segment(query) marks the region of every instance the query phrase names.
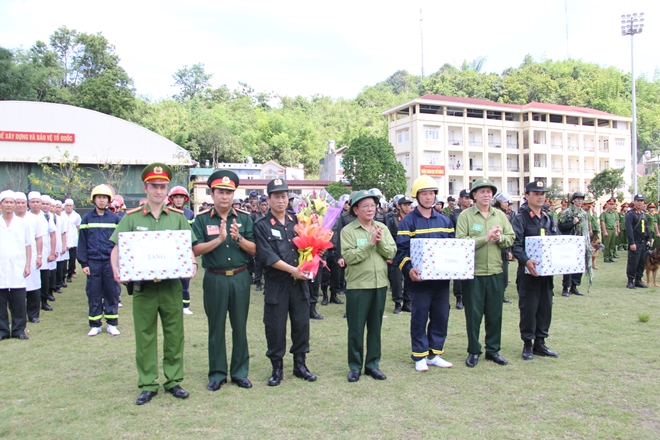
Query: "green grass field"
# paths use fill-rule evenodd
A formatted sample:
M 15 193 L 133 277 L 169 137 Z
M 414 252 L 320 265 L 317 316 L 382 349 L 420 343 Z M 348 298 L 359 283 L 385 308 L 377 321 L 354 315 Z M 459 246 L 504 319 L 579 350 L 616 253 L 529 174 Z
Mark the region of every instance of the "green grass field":
M 429 373 L 417 373 L 410 358 L 409 314 L 392 315 L 392 302 L 388 302 L 383 323 L 383 353 L 381 368 L 389 379 L 378 382 L 364 375 L 358 383 L 347 383 L 346 328 L 343 305 L 318 306 L 325 319 L 311 323 L 311 349 L 307 364 L 319 379 L 310 384 L 292 376 L 292 356 L 285 358 L 285 378 L 279 387 L 266 386 L 270 371 L 262 322 L 263 304 L 262 293 L 253 291 L 248 325 L 252 389 L 246 390 L 229 383 L 216 393 L 207 392 L 207 322 L 202 307 L 201 274 L 192 282 L 192 316 L 185 316 L 185 379 L 182 384 L 191 398 L 181 401 L 161 391 L 149 404 L 139 407 L 134 403 L 138 394 L 130 297 L 124 293 L 119 328 L 123 333 L 116 338 L 104 333 L 93 338 L 88 337 L 87 306 L 82 273 L 53 304 L 54 312 L 42 312 L 41 323 L 28 325 L 30 341 L 9 340 L 0 342 L 0 438 L 24 439 L 121 438 L 483 438 L 501 439 L 538 438 L 660 439 L 660 288 L 625 290 L 625 252 L 620 252 L 622 261 L 616 264 L 599 263 L 594 285 L 586 297 L 561 297 L 561 287 L 555 289 L 555 306 L 548 347 L 561 353 L 558 359 L 537 358 L 526 362 L 521 359 L 517 304 L 504 304 L 502 355 L 510 362 L 505 368 L 482 359 L 473 370 L 464 365 L 467 343 L 463 313 L 452 308 L 444 358 L 455 365 L 448 370 L 431 367 Z M 509 284 L 507 296 L 515 300 L 515 284 Z M 648 323 L 640 322 L 639 315 L 649 315 Z M 511 266 L 511 280 L 515 280 L 515 264 Z

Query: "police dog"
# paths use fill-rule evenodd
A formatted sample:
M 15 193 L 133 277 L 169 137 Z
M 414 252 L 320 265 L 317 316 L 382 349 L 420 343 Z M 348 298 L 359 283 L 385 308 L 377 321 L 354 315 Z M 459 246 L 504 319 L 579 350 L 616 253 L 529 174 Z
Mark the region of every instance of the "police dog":
M 657 282 L 657 274 L 660 267 L 660 252 L 657 248 L 653 250 L 648 252 L 647 251 L 645 266 L 647 286 L 648 285 L 650 286 L 650 275 L 652 272 L 653 282 L 653 286 L 660 287 Z
M 592 237 L 591 245 L 594 250 L 592 254 L 592 267 L 594 270 L 598 270 L 598 267 L 596 267 L 596 263 L 599 252 L 600 251 L 604 249 L 604 245 L 601 242 L 601 240 L 598 234 L 594 234 L 593 239 Z

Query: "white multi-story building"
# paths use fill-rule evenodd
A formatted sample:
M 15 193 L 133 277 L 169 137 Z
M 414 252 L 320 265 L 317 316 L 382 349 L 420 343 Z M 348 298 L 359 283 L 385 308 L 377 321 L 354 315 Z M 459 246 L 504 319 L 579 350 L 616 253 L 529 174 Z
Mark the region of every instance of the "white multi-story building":
M 500 190 L 509 193 L 515 201 L 519 201 L 527 183 L 537 179 L 545 181 L 548 186 L 558 181 L 566 194 L 577 191 L 587 192 L 587 186 L 596 173 L 608 168 L 624 168 L 625 185 L 621 190 L 627 190 L 632 176 L 630 118 L 591 109 L 533 102 L 525 105 L 504 104 L 486 100 L 438 95 L 425 95 L 383 112 L 388 117 L 389 141 L 394 148 L 397 159 L 405 167 L 408 186 L 421 174 L 429 174 L 438 181 L 441 197 L 456 196 L 463 189 L 468 189 L 475 178 L 488 177 Z

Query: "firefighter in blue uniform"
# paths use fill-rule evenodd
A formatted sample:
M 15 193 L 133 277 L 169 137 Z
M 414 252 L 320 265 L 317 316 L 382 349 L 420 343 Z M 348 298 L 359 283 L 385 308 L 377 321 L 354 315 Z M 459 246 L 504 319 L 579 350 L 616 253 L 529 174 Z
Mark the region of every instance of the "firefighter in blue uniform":
M 397 252 L 394 261 L 400 268 L 405 278 L 405 283 L 410 293 L 411 301 L 411 321 L 410 328 L 412 348 L 412 357 L 417 371 L 422 372 L 428 371 L 428 365 L 448 368 L 453 365 L 440 357 L 444 350 L 449 314 L 449 280 L 421 280 L 418 269 L 413 268 L 410 256 L 410 239 L 415 238 L 455 238 L 454 226 L 449 218 L 436 212 L 433 208 L 439 185 L 433 178 L 427 175 L 423 175 L 414 181 L 411 192 L 412 197 L 417 198 L 418 206 L 399 223 L 396 240 Z
M 119 298 L 117 284 L 114 279 L 110 258 L 114 245 L 109 239 L 121 219 L 107 208 L 113 197 L 112 191 L 107 185 L 98 185 L 91 191 L 91 199 L 95 208 L 83 216 L 81 221 L 77 257 L 83 271 L 87 276 L 86 289 L 89 307 L 89 324 L 90 328 L 88 336 L 95 336 L 102 332 L 102 318 L 105 316 L 107 326 L 105 331 L 114 336 L 121 334 L 117 328 Z
M 168 198 L 170 205 L 182 211 L 191 226 L 193 224 L 195 216 L 193 211 L 183 206 L 189 201 L 189 192 L 182 186 L 175 186 L 169 191 Z M 190 279 L 181 279 L 183 303 L 183 314 L 189 315 L 193 315 L 193 313 L 190 309 Z

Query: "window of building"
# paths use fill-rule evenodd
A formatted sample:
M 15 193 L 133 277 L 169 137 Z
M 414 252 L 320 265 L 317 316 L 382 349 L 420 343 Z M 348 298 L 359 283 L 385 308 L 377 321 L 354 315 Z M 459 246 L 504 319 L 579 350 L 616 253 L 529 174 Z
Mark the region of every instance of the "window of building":
M 609 127 L 610 124 L 610 120 L 598 119 L 598 126 L 601 127 Z
M 595 124 L 595 119 L 591 118 L 585 118 L 583 117 L 582 121 L 582 125 L 585 126 L 594 126 Z
M 410 140 L 409 137 L 409 131 L 407 130 L 405 130 L 404 135 L 405 141 L 409 141 Z
M 483 110 L 477 109 L 468 109 L 470 108 L 466 109 L 466 116 L 472 118 L 483 118 Z
M 447 107 L 447 116 L 453 116 L 462 117 L 463 115 L 463 109 L 450 107 Z
M 500 120 L 502 120 L 502 112 L 498 111 L 487 111 L 487 119 Z
M 527 113 L 523 113 L 523 122 L 527 122 L 529 119 L 529 114 Z
M 550 114 L 549 119 L 550 122 L 553 123 L 563 123 L 563 117 L 562 115 L 558 115 Z
M 398 143 L 402 143 L 403 139 L 403 135 L 402 132 L 398 132 L 400 133 L 397 133 L 397 141 Z
M 439 138 L 439 134 L 440 132 L 439 127 L 425 127 L 424 132 L 425 130 L 425 139 L 430 140 L 438 140 Z
M 514 115 L 513 113 L 507 112 L 505 114 L 505 120 L 508 121 L 513 121 L 515 120 Z
M 546 120 L 546 114 L 537 113 L 533 113 L 532 116 L 532 120 L 536 121 L 540 121 L 545 122 Z
M 578 117 L 570 116 L 566 116 L 566 124 L 578 125 L 579 123 L 579 119 Z
M 442 113 L 442 107 L 440 106 L 430 105 L 424 104 L 420 104 L 420 113 L 425 114 L 437 114 L 441 115 Z
M 440 164 L 441 160 L 441 156 L 439 152 L 426 152 L 425 155 L 426 164 L 431 165 L 435 165 Z
M 404 161 L 404 165 L 405 167 L 409 167 L 410 163 L 410 154 L 406 154 L 405 157 Z
M 625 148 L 625 140 L 623 139 L 617 139 L 615 140 L 615 144 L 618 150 L 620 147 L 621 149 Z
M 616 160 L 615 163 L 615 168 L 625 168 L 626 162 L 625 160 Z

